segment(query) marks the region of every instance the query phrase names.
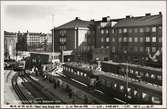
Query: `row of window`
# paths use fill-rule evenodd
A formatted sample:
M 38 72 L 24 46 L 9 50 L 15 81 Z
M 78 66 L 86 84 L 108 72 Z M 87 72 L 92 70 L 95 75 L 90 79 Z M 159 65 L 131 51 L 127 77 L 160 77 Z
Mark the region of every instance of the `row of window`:
M 148 32 L 156 32 L 158 30 L 162 30 L 162 26 L 159 26 L 158 28 L 154 26 L 155 27 L 145 27 L 141 28 L 143 27 L 137 28 L 122 28 L 118 29 L 118 33 L 134 33 L 132 32 L 136 33 L 141 32 L 139 33 Z M 112 33 L 114 34 L 115 33 L 115 29 L 112 29 Z
M 66 42 L 66 38 L 61 38 L 58 40 L 62 43 Z
M 117 30 L 117 29 L 113 29 L 111 30 L 112 34 L 116 33 L 116 31 L 118 31 L 118 33 L 134 33 L 132 32 L 136 33 L 141 32 L 139 33 L 148 32 L 156 32 L 158 30 L 162 30 L 162 26 L 159 26 L 158 28 L 154 26 L 155 27 L 147 27 L 133 28 L 120 28 Z M 100 32 L 102 34 L 108 34 L 109 32 L 109 30 L 107 29 L 101 29 Z
M 156 78 L 161 81 L 162 80 L 162 76 L 160 75 L 150 74 L 149 72 L 145 73 L 147 72 L 140 72 L 136 70 L 125 68 L 121 68 L 121 71 L 124 73 L 125 72 L 129 73 L 134 74 L 137 76 L 139 75 L 140 76 L 144 76 L 148 78 L 155 79 Z
M 153 95 L 153 96 L 145 92 L 141 92 L 137 90 L 132 89 L 134 88 L 128 87 L 127 89 L 127 94 L 129 95 L 125 97 L 129 97 L 127 98 L 132 99 L 132 96 L 138 96 L 140 98 L 138 95 L 141 95 L 138 93 L 141 93 L 142 99 L 145 101 L 149 101 L 151 96 L 151 102 L 156 103 L 160 103 L 161 101 L 159 97 Z M 104 84 L 108 87 L 110 87 L 114 89 L 118 89 L 119 87 L 119 91 L 124 92 L 126 88 L 126 86 L 116 83 L 113 83 L 113 84 L 108 81 L 102 81 L 103 83 L 101 84 Z
M 155 37 L 152 37 L 146 36 L 146 38 L 142 37 L 120 37 L 118 40 L 118 42 L 142 42 L 140 43 L 145 42 L 162 42 L 162 37 L 159 37 L 157 40 L 157 37 L 153 36 Z M 112 43 L 113 42 L 116 42 L 116 39 L 115 38 L 111 38 Z M 101 41 L 102 41 L 102 40 L 101 39 Z M 145 41 L 144 42 L 144 40 L 145 40 Z
M 82 76 L 86 77 L 88 75 L 86 73 L 79 71 L 75 71 L 71 68 L 67 67 L 63 67 L 64 70 L 72 73 L 75 75 Z
M 101 39 L 101 42 L 105 42 L 103 41 L 108 42 L 109 42 L 109 37 L 104 38 L 103 36 Z
M 119 48 L 119 50 L 123 50 L 126 54 L 127 53 L 127 49 L 129 49 L 129 51 L 130 51 L 134 50 L 132 51 L 136 52 L 140 51 L 138 52 L 145 52 L 143 51 L 149 52 L 150 52 L 150 51 L 154 53 L 158 51 L 158 50 L 162 48 L 156 47 L 144 47 L 140 46 L 142 47 L 134 46 L 129 46 L 127 47 L 123 47 Z M 111 46 L 113 47 L 111 48 L 113 53 L 117 52 L 116 51 L 116 47 L 115 46 Z
M 59 46 L 60 50 L 66 50 L 66 46 L 64 44 L 63 46 Z
M 64 36 L 66 34 L 66 30 L 60 30 L 59 32 L 61 36 Z
M 101 48 L 109 48 L 108 44 L 107 46 L 101 45 Z

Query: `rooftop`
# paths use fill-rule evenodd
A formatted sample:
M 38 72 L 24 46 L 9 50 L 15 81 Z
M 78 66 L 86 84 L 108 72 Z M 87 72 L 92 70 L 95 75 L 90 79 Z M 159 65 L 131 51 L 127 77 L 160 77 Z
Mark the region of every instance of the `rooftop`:
M 149 13 L 144 16 L 142 16 L 136 17 L 126 16 L 126 18 L 122 18 L 124 19 L 117 21 L 119 22 L 115 24 L 114 27 L 127 27 L 131 26 L 129 27 L 142 26 L 157 25 L 162 25 L 162 17 L 161 13 L 157 15 L 152 15 Z
M 111 61 L 103 61 L 102 63 L 112 64 L 117 65 L 124 65 L 132 67 L 136 67 L 145 69 L 150 70 L 161 72 L 162 72 L 162 68 L 158 68 L 147 66 L 138 65 L 129 63 L 122 63 L 114 62 L 110 60 Z
M 77 18 L 71 21 L 56 28 L 57 29 L 68 29 L 80 27 L 83 28 L 87 28 L 89 26 L 90 22 L 91 21 L 86 21 L 82 20 L 77 17 L 75 17 Z

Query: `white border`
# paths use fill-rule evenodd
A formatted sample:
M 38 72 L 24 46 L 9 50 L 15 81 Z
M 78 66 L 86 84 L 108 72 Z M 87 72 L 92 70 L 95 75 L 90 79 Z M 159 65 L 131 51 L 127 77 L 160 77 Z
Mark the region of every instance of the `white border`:
M 78 4 L 82 3 L 87 4 L 87 3 L 92 4 L 97 1 L 41 1 L 43 2 L 39 1 L 1 1 L 1 37 L 2 35 L 1 40 L 1 107 L 6 108 L 12 108 L 3 104 L 4 102 L 4 96 L 2 96 L 4 91 L 4 84 L 3 77 L 4 79 L 3 71 L 4 73 L 3 69 L 4 61 L 3 63 L 4 55 L 4 32 L 3 28 L 4 26 L 4 19 L 3 15 L 5 14 L 4 11 L 4 6 L 7 5 L 26 5 L 54 5 L 55 2 L 61 5 L 66 4 L 68 4 L 72 2 L 77 5 Z M 163 100 L 163 105 L 157 106 L 159 105 L 153 105 L 153 108 L 165 108 L 167 107 L 166 94 L 167 90 L 166 81 L 167 78 L 165 77 L 167 76 L 166 71 L 166 61 L 167 63 L 166 56 L 166 25 L 166 9 L 164 9 L 163 12 L 164 12 L 163 15 L 163 24 L 162 22 L 163 28 L 163 35 L 162 33 L 163 39 L 162 37 L 163 41 L 162 45 L 163 53 L 163 87 L 163 96 L 162 94 Z M 129 105 L 112 105 L 108 104 L 110 105 L 88 105 L 89 108 L 99 108 L 97 107 L 104 108 L 116 106 L 120 106 L 116 108 L 130 108 L 130 107 L 134 108 L 134 106 L 140 106 L 135 108 L 149 108 L 146 106 L 150 106 L 150 109 L 152 105 Z M 51 106 L 55 106 L 56 109 L 56 106 L 60 106 L 60 108 L 79 108 L 79 107 L 75 107 L 74 105 L 49 105 Z M 98 1 L 100 5 L 106 2 L 117 2 L 115 1 Z M 85 108 L 85 105 L 77 105 L 82 107 L 80 107 L 80 108 Z M 41 105 L 31 105 L 34 107 L 39 106 L 43 106 Z M 166 3 L 166 1 L 162 1 L 164 2 L 165 5 Z M 45 106 L 49 106 L 47 105 L 42 105 Z M 166 8 L 166 6 L 164 7 Z

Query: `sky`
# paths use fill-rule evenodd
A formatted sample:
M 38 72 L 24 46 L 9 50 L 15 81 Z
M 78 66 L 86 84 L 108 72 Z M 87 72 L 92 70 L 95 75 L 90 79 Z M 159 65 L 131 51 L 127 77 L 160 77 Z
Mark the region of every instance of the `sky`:
M 31 32 L 41 32 L 46 33 L 50 32 L 51 28 L 54 26 L 56 27 L 68 22 L 78 17 L 83 20 L 92 20 L 90 19 L 101 20 L 103 16 L 104 17 L 109 16 L 112 18 L 123 18 L 127 15 L 138 16 L 144 16 L 145 14 L 146 13 L 157 14 L 161 11 L 163 15 L 165 15 L 166 1 L 62 1 L 58 1 L 46 2 L 48 1 L 36 2 L 31 1 L 23 2 L 17 2 L 7 1 L 9 2 L 2 1 L 2 14 L 1 18 L 3 19 L 2 24 L 4 30 L 11 32 L 16 32 L 20 31 L 22 32 L 26 32 L 27 30 Z

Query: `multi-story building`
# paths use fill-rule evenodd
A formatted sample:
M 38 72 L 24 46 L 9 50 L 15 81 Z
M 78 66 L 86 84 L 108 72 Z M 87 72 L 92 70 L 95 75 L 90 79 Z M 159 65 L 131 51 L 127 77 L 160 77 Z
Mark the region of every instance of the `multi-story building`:
M 27 51 L 27 38 L 25 33 L 20 33 L 22 32 L 18 31 L 17 36 L 17 48 L 16 46 L 17 51 Z
M 24 34 L 26 34 L 27 41 L 27 45 L 28 51 L 45 51 L 45 46 L 44 46 L 46 42 L 47 44 L 46 39 L 46 34 L 42 33 L 33 33 L 26 31 L 28 32 Z
M 5 61 L 7 59 L 15 59 L 16 55 L 16 48 L 17 38 L 17 34 L 16 33 L 4 31 L 4 57 Z
M 48 33 L 46 35 L 46 42 L 47 40 L 46 49 L 47 52 L 52 52 L 53 51 L 52 38 L 52 34 Z
M 110 29 L 111 35 L 111 39 L 110 43 L 111 43 L 110 49 L 111 47 L 111 52 L 110 54 L 113 61 L 121 62 L 125 62 L 138 64 L 147 65 L 161 66 L 162 64 L 162 16 L 160 12 L 158 15 L 152 15 L 148 13 L 144 16 L 136 17 L 127 16 L 121 20 L 120 20 Z
M 110 18 L 108 15 L 107 17 L 103 17 L 102 20 L 98 21 L 96 21 L 92 20 L 92 22 L 90 26 L 89 25 L 88 41 L 88 45 L 90 49 L 88 54 L 90 55 L 88 60 L 93 60 L 91 61 L 98 60 L 105 60 L 110 58 L 110 46 L 111 38 L 110 40 L 111 36 L 110 31 L 111 27 L 116 23 L 113 23 L 117 21 L 120 19 L 110 19 Z
M 76 18 L 76 19 L 69 22 L 53 29 L 52 30 L 53 37 L 52 41 L 53 39 L 54 52 L 60 52 L 65 51 L 63 52 L 73 51 L 70 53 L 75 54 L 75 58 L 76 56 L 81 59 L 84 57 L 82 56 L 81 55 L 87 50 L 88 50 L 87 46 L 86 42 L 87 44 L 87 40 L 86 38 L 88 30 L 88 27 L 90 23 L 90 21 L 86 21 L 82 20 L 77 17 Z M 65 61 L 67 60 L 64 57 Z

